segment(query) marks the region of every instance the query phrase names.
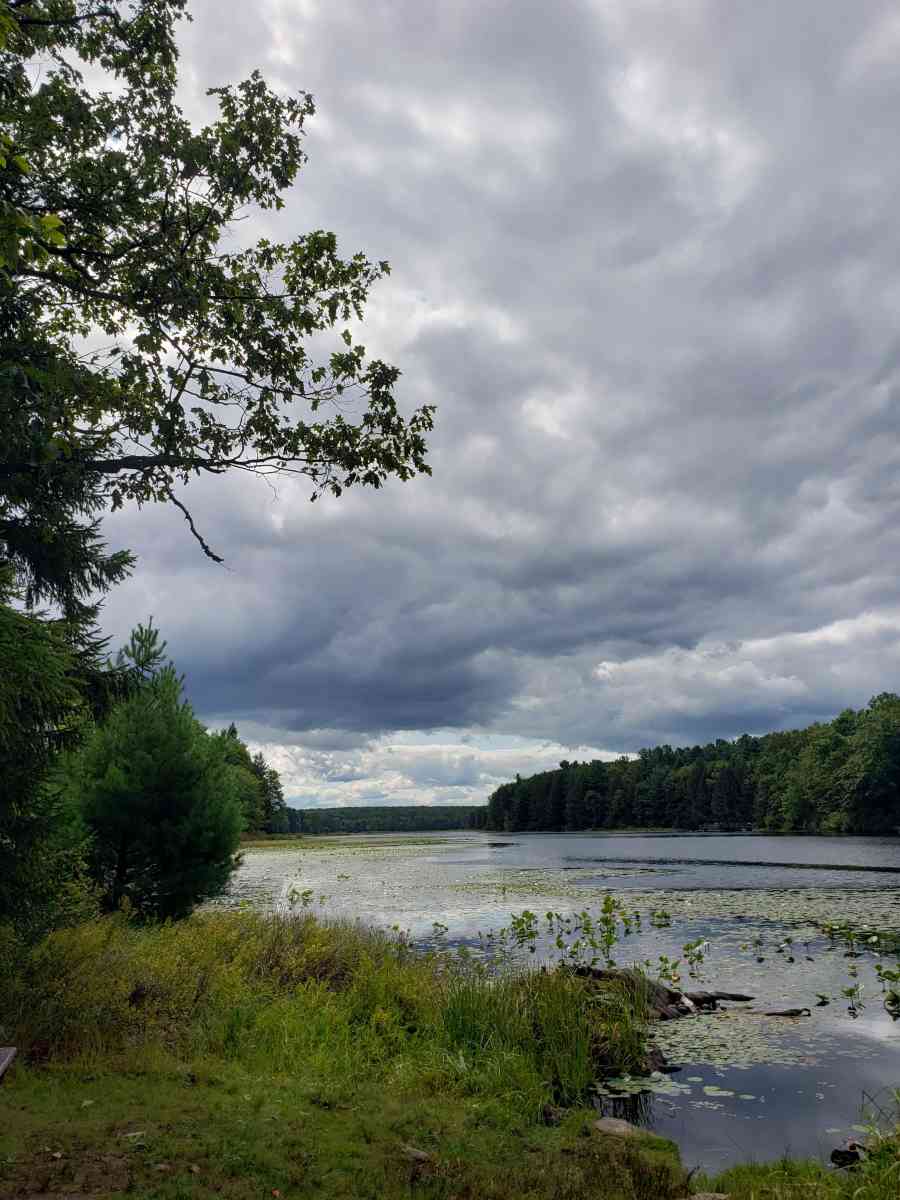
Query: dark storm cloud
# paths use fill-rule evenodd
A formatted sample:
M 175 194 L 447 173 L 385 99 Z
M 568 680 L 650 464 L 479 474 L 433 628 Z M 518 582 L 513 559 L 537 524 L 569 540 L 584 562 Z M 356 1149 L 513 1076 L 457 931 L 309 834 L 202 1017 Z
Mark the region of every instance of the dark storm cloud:
M 900 661 L 900 437 L 900 228 L 897 223 L 900 21 L 891 2 L 706 3 L 448 3 L 275 0 L 222 17 L 220 5 L 197 3 L 185 40 L 185 105 L 205 112 L 203 88 L 260 69 L 283 87 L 312 89 L 320 106 L 306 141 L 311 160 L 284 213 L 245 229 L 283 237 L 319 226 L 336 229 L 345 248 L 391 259 L 395 274 L 372 298 L 365 344 L 403 367 L 402 402 L 439 404 L 430 479 L 309 506 L 295 482 L 271 490 L 244 480 L 197 486 L 186 495 L 205 534 L 229 558 L 227 573 L 201 559 L 176 514 L 146 511 L 109 521 L 109 536 L 138 550 L 140 572 L 109 599 L 106 625 L 120 635 L 137 614 L 152 611 L 164 628 L 198 709 L 216 721 L 236 718 L 269 748 L 282 748 L 299 797 L 322 785 L 333 800 L 379 795 L 466 798 L 515 764 L 486 757 L 487 733 L 536 739 L 533 759 L 518 742 L 519 759 L 542 766 L 565 745 L 617 751 L 804 723 L 897 684 Z M 386 748 L 394 731 L 457 730 L 401 769 Z M 464 759 L 461 737 L 474 738 L 473 759 Z

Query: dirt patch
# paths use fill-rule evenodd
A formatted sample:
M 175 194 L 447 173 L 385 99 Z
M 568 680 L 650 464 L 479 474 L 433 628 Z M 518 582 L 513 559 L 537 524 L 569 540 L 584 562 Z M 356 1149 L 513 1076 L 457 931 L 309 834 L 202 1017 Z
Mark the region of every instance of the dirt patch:
M 112 1193 L 126 1190 L 130 1187 L 132 1175 L 128 1159 L 120 1154 L 72 1153 L 42 1150 L 28 1159 L 14 1164 L 10 1175 L 0 1181 L 0 1200 L 69 1200 L 73 1197 L 93 1196 L 99 1198 Z

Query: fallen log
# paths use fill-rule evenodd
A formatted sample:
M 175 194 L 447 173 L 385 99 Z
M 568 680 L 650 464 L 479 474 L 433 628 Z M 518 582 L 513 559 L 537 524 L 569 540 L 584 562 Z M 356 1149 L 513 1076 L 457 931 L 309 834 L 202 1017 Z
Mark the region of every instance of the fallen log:
M 670 1020 L 693 1014 L 698 1010 L 714 1011 L 720 1001 L 739 1002 L 751 1002 L 755 997 L 738 993 L 719 991 L 705 991 L 685 992 L 679 991 L 657 980 L 653 980 L 632 969 L 615 969 L 581 966 L 575 968 L 575 974 L 601 982 L 619 982 L 629 978 L 639 982 L 645 990 L 652 1015 L 661 1020 Z
M 717 1003 L 721 1001 L 740 1002 L 752 1002 L 756 997 L 743 994 L 718 991 L 701 991 L 697 992 L 687 992 L 683 995 L 700 1008 L 715 1008 Z

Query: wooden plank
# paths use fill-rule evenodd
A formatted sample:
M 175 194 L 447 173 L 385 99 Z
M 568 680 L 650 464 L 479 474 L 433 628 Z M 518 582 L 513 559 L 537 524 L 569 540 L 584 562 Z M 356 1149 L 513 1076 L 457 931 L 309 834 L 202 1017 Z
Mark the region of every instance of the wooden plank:
M 0 1082 L 16 1057 L 17 1051 L 15 1047 L 0 1047 Z

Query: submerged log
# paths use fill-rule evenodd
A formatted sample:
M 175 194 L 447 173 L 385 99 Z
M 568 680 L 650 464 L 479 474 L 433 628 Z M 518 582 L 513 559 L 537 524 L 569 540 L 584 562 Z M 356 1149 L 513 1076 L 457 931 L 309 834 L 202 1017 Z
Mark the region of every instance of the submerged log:
M 693 1002 L 698 1008 L 707 1009 L 715 1009 L 719 1001 L 742 1002 L 754 1001 L 755 997 L 743 994 L 717 991 L 684 992 L 685 997 Z

